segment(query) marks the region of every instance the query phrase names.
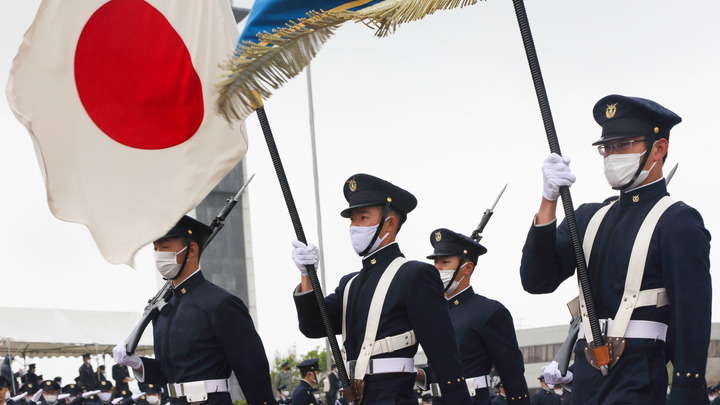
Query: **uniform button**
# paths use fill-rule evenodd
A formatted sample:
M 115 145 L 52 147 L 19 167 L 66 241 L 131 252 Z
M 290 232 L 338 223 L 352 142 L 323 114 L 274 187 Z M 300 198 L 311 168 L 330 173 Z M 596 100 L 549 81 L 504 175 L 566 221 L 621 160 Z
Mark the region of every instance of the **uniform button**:
M 699 374 L 697 374 L 696 373 L 695 378 L 699 378 Z
M 450 385 L 451 383 L 451 381 L 448 381 L 447 384 Z
M 678 373 L 677 371 L 676 376 L 678 376 L 679 378 L 680 374 L 679 371 Z
M 459 382 L 462 380 L 459 378 L 456 380 Z
M 686 376 L 686 377 L 690 377 L 691 375 L 691 373 L 687 373 Z

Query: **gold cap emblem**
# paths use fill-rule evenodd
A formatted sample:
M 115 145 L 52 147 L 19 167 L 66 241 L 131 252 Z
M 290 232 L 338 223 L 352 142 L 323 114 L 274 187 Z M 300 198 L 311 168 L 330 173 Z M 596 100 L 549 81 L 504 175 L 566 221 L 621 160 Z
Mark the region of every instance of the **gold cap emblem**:
M 639 195 L 635 195 L 632 197 L 632 201 L 635 203 L 639 202 Z
M 610 119 L 614 117 L 616 113 L 616 109 L 617 103 L 613 103 L 615 104 L 608 104 L 607 107 L 606 112 L 606 116 L 609 120 Z
M 435 234 L 435 241 L 437 242 L 441 241 L 442 238 L 441 231 L 437 231 Z
M 658 127 L 654 127 L 654 132 L 655 134 L 659 133 L 659 129 Z
M 348 186 L 351 192 L 357 191 L 356 190 L 357 188 L 357 184 L 354 178 L 352 178 L 352 179 L 348 181 Z
M 375 265 L 377 261 L 376 260 L 374 257 L 372 260 L 371 258 L 371 264 L 374 265 Z
M 181 291 L 182 294 L 186 294 L 186 289 L 184 288 L 182 288 Z

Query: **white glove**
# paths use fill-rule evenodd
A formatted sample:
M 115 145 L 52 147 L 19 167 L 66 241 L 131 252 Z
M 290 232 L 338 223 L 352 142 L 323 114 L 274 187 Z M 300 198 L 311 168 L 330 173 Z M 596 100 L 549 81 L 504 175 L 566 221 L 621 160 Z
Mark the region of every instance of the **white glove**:
M 23 394 L 20 394 L 11 398 L 12 401 L 15 402 L 16 402 L 25 397 L 29 394 L 25 393 L 21 393 Z
M 36 403 L 39 402 L 41 397 L 42 397 L 43 389 L 40 389 L 32 396 L 31 401 Z
M 563 157 L 553 153 L 544 160 L 542 168 L 543 174 L 543 197 L 549 201 L 553 201 L 557 200 L 560 194 L 559 189 L 562 186 L 571 186 L 576 180 L 575 175 L 571 173 L 569 166 L 570 161 L 570 157 Z
M 542 367 L 542 372 L 546 383 L 554 385 L 561 384 L 570 384 L 573 379 L 573 373 L 568 370 L 563 378 L 558 367 L 558 363 L 556 361 L 552 361 L 551 363 L 546 366 Z
M 87 398 L 91 396 L 95 395 L 101 392 L 100 390 L 97 390 L 93 391 L 89 391 L 82 394 L 83 399 L 84 398 Z
M 117 346 L 113 348 L 113 358 L 116 363 L 119 364 L 128 366 L 134 369 L 140 369 L 142 366 L 142 362 L 139 356 L 135 353 L 128 355 L 126 349 L 126 342 L 122 340 Z
M 293 260 L 303 276 L 307 277 L 308 275 L 305 265 L 313 265 L 317 270 L 319 258 L 319 251 L 318 247 L 311 243 L 307 245 L 298 241 L 292 241 L 293 250 L 292 251 L 292 256 Z
M 69 397 L 71 395 L 68 393 L 64 394 L 62 394 L 58 395 L 58 400 L 63 400 Z
M 132 398 L 133 401 L 136 401 L 143 396 L 147 394 L 145 392 L 141 392 L 141 393 L 133 395 Z
M 123 397 L 119 397 L 111 401 L 111 404 L 115 405 L 119 403 L 125 399 Z

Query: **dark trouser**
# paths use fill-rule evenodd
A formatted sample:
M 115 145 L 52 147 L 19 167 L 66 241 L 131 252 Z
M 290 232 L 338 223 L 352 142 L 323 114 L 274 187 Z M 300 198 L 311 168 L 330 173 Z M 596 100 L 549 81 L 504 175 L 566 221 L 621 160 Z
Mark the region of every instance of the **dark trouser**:
M 227 392 L 223 392 L 219 393 L 208 393 L 208 399 L 203 403 L 206 405 L 233 405 L 230 394 Z M 173 405 L 190 405 L 185 396 L 179 398 L 170 398 L 170 403 Z
M 603 376 L 600 371 L 592 367 L 587 361 L 584 354 L 586 343 L 585 339 L 580 339 L 575 346 L 575 362 L 572 385 L 573 403 L 592 405 L 664 404 L 666 400 L 667 385 L 668 381 L 663 341 L 655 341 L 643 339 L 628 339 L 625 350 L 619 361 L 609 372 L 608 376 Z
M 389 373 L 387 374 L 370 375 L 365 377 L 366 384 L 365 395 L 363 400 L 363 404 L 370 405 L 418 405 L 417 395 L 413 389 L 415 383 L 416 373 Z

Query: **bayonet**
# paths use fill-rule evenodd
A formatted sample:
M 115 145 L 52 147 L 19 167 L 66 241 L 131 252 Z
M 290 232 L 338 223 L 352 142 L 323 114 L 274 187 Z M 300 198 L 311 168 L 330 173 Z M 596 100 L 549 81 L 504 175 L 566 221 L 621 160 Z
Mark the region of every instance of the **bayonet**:
M 471 238 L 479 243 L 483 236 L 481 235 L 490 218 L 494 214 L 494 209 L 504 192 L 507 187 L 507 182 L 497 197 L 494 203 L 490 208 L 485 211 L 479 225 L 471 234 Z

